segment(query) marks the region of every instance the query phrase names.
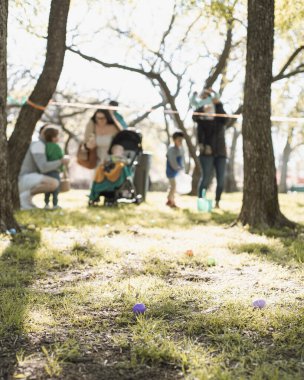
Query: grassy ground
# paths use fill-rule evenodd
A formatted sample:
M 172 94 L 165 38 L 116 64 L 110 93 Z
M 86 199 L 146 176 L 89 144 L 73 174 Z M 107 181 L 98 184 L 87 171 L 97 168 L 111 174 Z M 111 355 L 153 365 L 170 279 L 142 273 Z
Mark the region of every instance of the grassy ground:
M 235 219 L 241 204 L 241 194 L 224 195 L 222 209 L 209 214 L 198 214 L 194 197 L 182 197 L 179 201 L 183 208 L 176 211 L 165 207 L 165 193 L 150 193 L 146 204 L 138 205 L 121 205 L 118 209 L 86 208 L 85 191 L 72 191 L 60 196 L 64 209 L 53 211 L 37 210 L 17 213 L 18 220 L 26 227 L 22 233 L 12 237 L 0 235 L 0 379 L 151 379 L 272 379 L 304 379 L 304 373 L 304 232 L 304 194 L 282 196 L 280 200 L 284 214 L 303 225 L 296 233 L 285 230 L 250 231 L 237 226 L 230 228 L 229 224 Z M 146 304 L 147 312 L 136 318 L 132 312 L 133 305 L 138 302 Z M 252 307 L 252 301 L 259 298 L 266 299 L 267 307 L 258 311 Z M 186 256 L 186 250 L 193 250 L 193 256 Z

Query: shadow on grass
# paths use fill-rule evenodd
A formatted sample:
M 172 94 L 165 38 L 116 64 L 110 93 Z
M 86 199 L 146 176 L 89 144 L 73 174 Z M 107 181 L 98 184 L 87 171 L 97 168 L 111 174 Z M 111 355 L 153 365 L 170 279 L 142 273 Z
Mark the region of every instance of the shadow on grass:
M 255 255 L 259 257 L 278 264 L 285 265 L 294 263 L 299 264 L 304 264 L 304 228 L 300 224 L 297 229 L 283 228 L 279 229 L 275 228 L 262 229 L 249 229 L 250 233 L 266 237 L 271 239 L 269 243 L 248 243 L 232 246 L 231 248 L 234 253 L 240 253 L 244 252 Z
M 261 258 L 274 263 L 282 265 L 294 265 L 298 266 L 304 264 L 304 241 L 299 239 L 293 239 L 291 242 L 288 238 L 288 241 L 284 241 L 280 243 L 273 240 L 268 243 L 251 243 L 235 244 L 230 246 L 231 251 L 236 254 L 247 253 L 261 259 Z
M 221 225 L 229 225 L 233 223 L 237 218 L 238 214 L 237 213 L 233 213 L 229 211 L 224 211 L 222 210 L 205 213 L 201 212 L 201 213 L 192 211 L 184 208 L 183 213 L 186 218 L 187 218 L 188 222 L 190 222 L 197 225 L 208 225 L 212 224 Z
M 16 354 L 27 344 L 27 340 L 23 334 L 23 330 L 24 316 L 26 311 L 29 295 L 28 287 L 35 280 L 35 254 L 40 242 L 40 234 L 37 232 L 23 232 L 12 237 L 11 243 L 0 256 L 0 283 L 1 287 L 0 300 L 0 360 L 1 364 L 0 369 L 0 379 L 9 379 L 13 378 L 14 372 L 14 367 L 17 362 Z
M 26 225 L 34 224 L 42 228 L 71 227 L 69 226 L 78 227 L 91 226 L 102 227 L 106 225 L 113 227 L 139 225 L 147 228 L 151 227 L 166 228 L 170 225 L 176 227 L 190 228 L 194 225 L 208 225 L 212 224 L 223 225 L 231 224 L 236 219 L 237 214 L 221 210 L 217 212 L 207 213 L 201 213 L 187 209 L 183 209 L 163 211 L 156 209 L 143 209 L 134 205 L 121 205 L 117 208 L 109 208 L 103 207 L 63 210 L 50 211 L 40 210 L 36 210 L 28 212 L 22 212 L 17 215 L 18 220 L 21 224 Z
M 223 224 L 230 225 L 236 221 L 238 216 L 238 213 L 234 213 L 227 211 L 223 211 L 219 213 L 217 212 L 213 212 L 211 215 L 211 220 L 217 224 L 221 225 Z

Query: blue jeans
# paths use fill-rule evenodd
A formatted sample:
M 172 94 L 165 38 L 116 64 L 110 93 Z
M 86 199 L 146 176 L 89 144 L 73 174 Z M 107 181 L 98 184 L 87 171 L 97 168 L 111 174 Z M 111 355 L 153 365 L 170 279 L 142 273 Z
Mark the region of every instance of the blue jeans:
M 58 197 L 60 185 L 59 185 L 55 191 L 51 193 L 50 192 L 46 193 L 45 194 L 45 204 L 48 205 L 50 200 L 50 197 L 52 194 L 53 198 L 53 206 L 57 206 L 58 204 Z M 60 184 L 60 175 L 59 171 L 52 171 L 44 174 L 47 175 L 58 180 Z
M 198 191 L 198 196 L 201 197 L 202 191 L 203 189 L 207 189 L 210 184 L 211 180 L 212 180 L 213 168 L 215 168 L 217 185 L 216 186 L 216 196 L 215 200 L 220 202 L 221 195 L 223 191 L 224 185 L 225 174 L 226 162 L 226 157 L 220 157 L 208 156 L 200 155 L 199 159 L 201 164 L 202 174 L 199 184 Z

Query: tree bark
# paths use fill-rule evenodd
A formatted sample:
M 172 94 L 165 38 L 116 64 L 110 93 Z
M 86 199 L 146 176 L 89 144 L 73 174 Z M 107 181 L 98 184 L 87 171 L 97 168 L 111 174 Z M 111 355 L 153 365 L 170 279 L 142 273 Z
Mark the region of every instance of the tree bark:
M 192 189 L 190 194 L 193 195 L 197 196 L 198 194 L 198 187 L 202 172 L 201 170 L 201 166 L 197 164 L 196 163 L 192 174 Z
M 285 218 L 281 212 L 279 207 L 275 165 L 271 133 L 271 90 L 273 51 L 274 28 L 274 0 L 248 0 L 248 20 L 246 73 L 244 99 L 243 123 L 242 128 L 243 134 L 244 180 L 243 202 L 239 220 L 242 224 L 254 227 L 270 227 L 293 226 L 294 224 Z
M 230 149 L 230 153 L 227 165 L 226 173 L 225 186 L 225 191 L 229 193 L 238 191 L 238 190 L 235 178 L 235 157 L 237 142 L 237 140 L 241 133 L 234 127 L 233 128 L 233 135 Z
M 43 70 L 38 80 L 34 89 L 29 98 L 31 102 L 46 107 L 52 96 L 56 88 L 62 70 L 64 59 L 66 44 L 66 31 L 67 19 L 69 10 L 70 0 L 52 0 L 49 18 L 48 35 L 47 39 L 46 58 Z M 18 176 L 24 157 L 29 146 L 36 123 L 41 117 L 43 110 L 37 109 L 26 103 L 21 109 L 13 132 L 9 140 L 10 181 L 13 187 L 13 204 L 15 209 L 19 207 L 18 182 Z
M 7 84 L 7 31 L 8 9 L 8 0 L 0 0 L 0 84 L 1 82 L 0 91 L 0 164 L 1 168 L 0 185 L 0 232 L 4 232 L 12 228 L 18 229 L 18 226 L 13 214 L 13 210 L 11 198 L 11 184 L 9 180 L 9 176 L 10 168 L 8 158 L 8 146 L 6 134 L 7 121 L 6 114 Z
M 283 152 L 281 164 L 281 171 L 279 187 L 279 192 L 282 193 L 287 193 L 287 182 L 288 164 L 289 160 L 292 149 L 289 140 L 289 138 L 287 138 L 285 146 Z

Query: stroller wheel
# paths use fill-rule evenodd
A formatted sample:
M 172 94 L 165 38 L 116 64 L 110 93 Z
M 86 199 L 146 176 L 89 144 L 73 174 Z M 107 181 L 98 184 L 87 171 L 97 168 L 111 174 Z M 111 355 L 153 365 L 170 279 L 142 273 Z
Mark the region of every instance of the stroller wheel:
M 135 204 L 139 205 L 140 204 L 143 202 L 142 195 L 138 194 L 135 199 Z
M 94 207 L 98 206 L 98 202 L 100 201 L 96 200 L 98 201 L 94 200 L 96 201 L 90 200 L 89 199 L 88 206 L 89 207 Z
M 107 199 L 105 198 L 104 202 L 104 206 L 109 207 L 113 207 L 118 206 L 118 204 L 117 200 L 113 199 Z

